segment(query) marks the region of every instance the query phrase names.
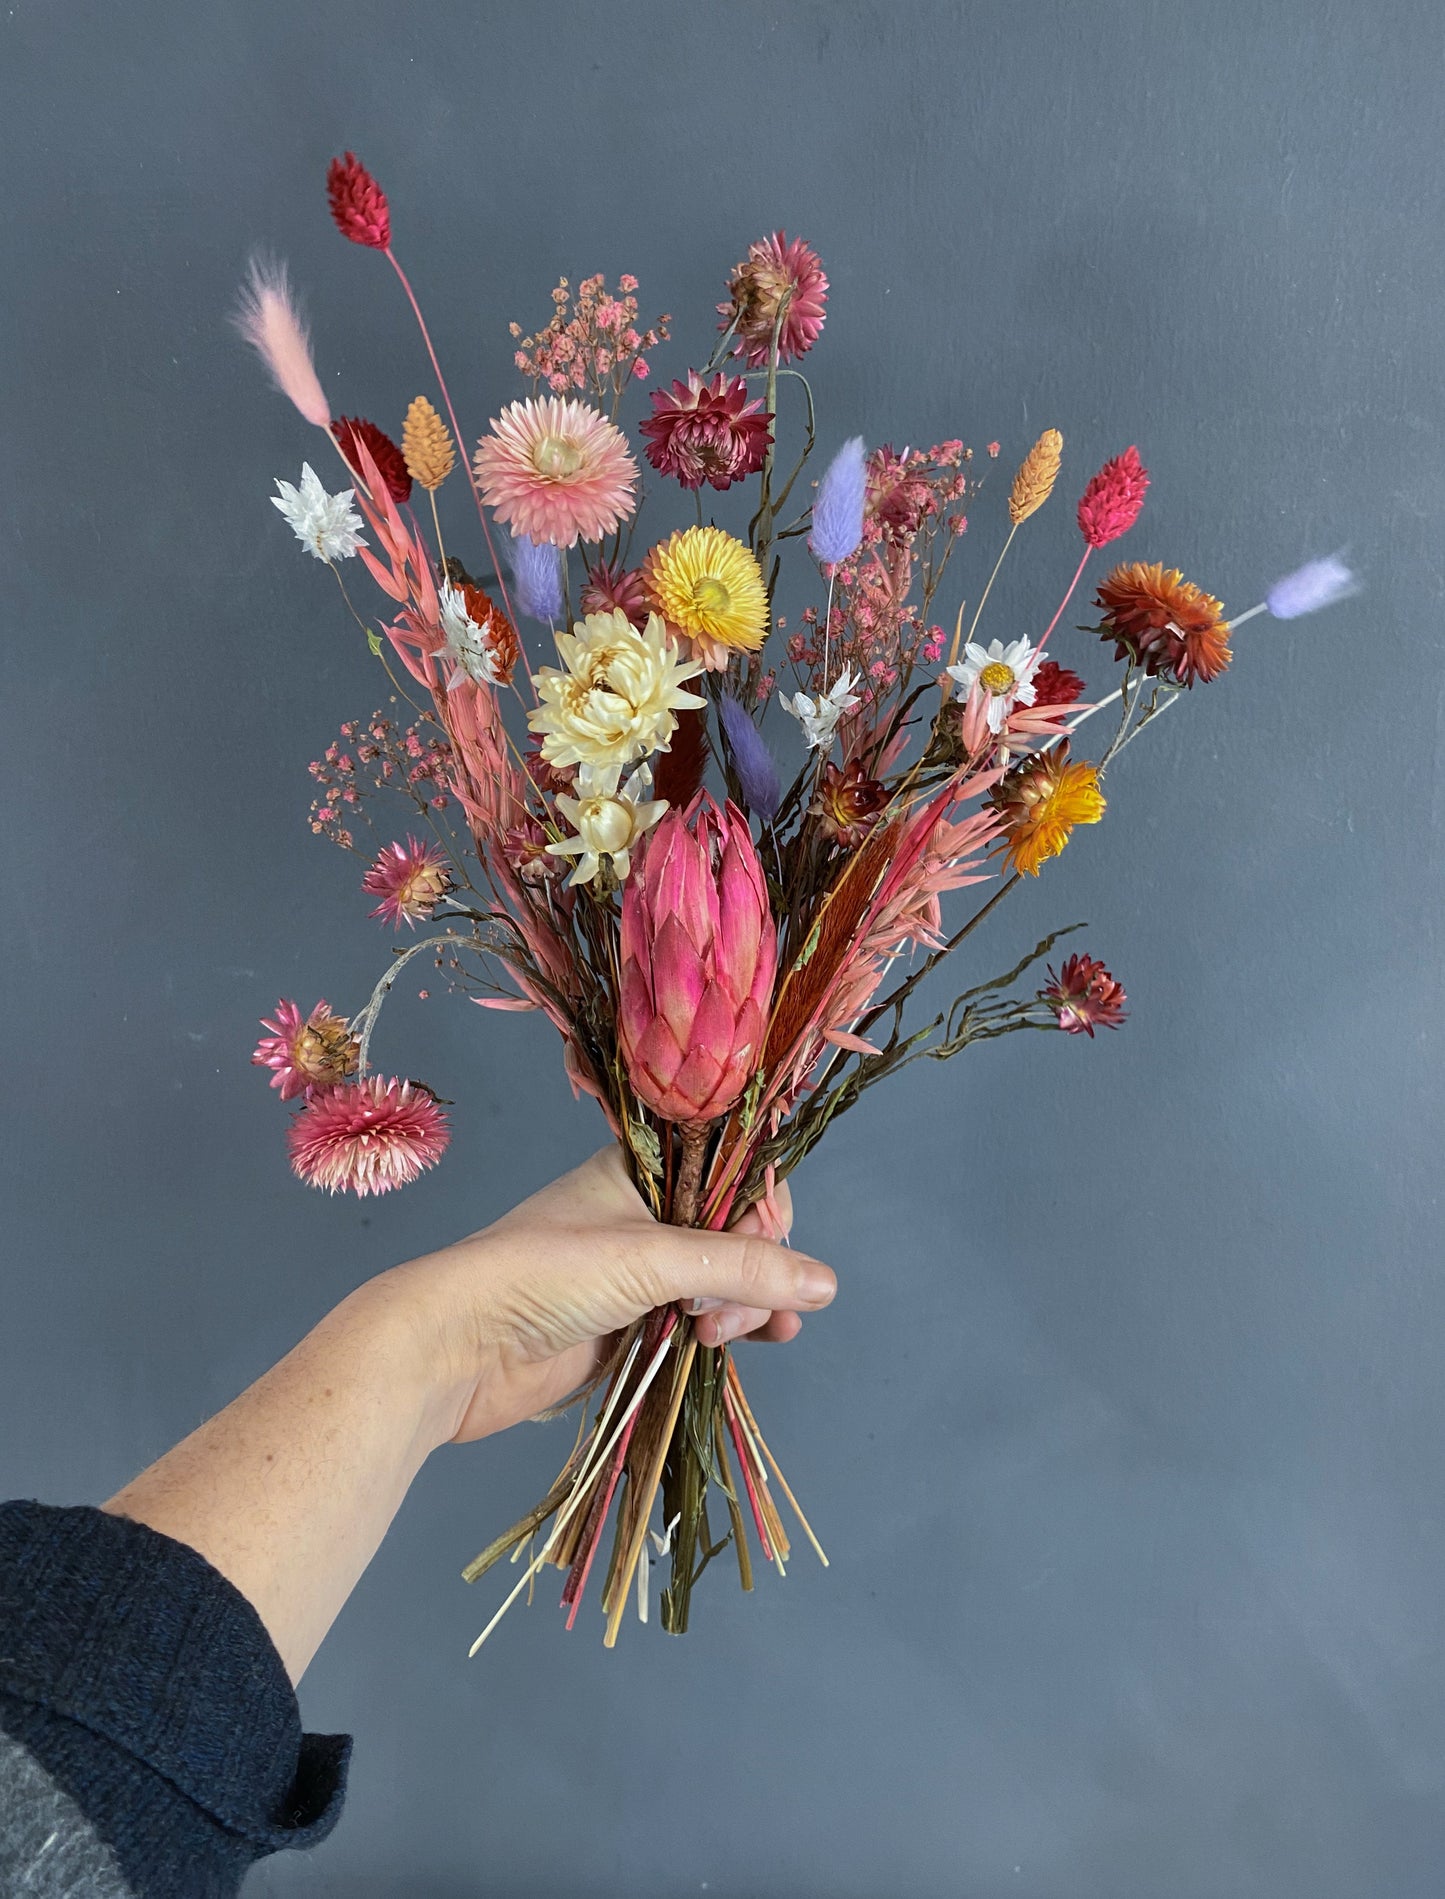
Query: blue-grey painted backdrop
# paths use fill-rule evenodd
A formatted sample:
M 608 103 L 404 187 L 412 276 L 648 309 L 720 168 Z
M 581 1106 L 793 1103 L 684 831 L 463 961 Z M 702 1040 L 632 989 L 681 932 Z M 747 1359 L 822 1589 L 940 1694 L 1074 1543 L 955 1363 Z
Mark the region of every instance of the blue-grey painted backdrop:
M 308 834 L 306 761 L 379 691 L 365 646 L 266 498 L 315 443 L 239 349 L 224 320 L 251 245 L 279 248 L 306 292 L 332 403 L 392 423 L 428 376 L 386 266 L 336 237 L 320 191 L 326 159 L 354 145 L 388 186 L 399 240 L 474 430 L 516 391 L 507 322 L 541 323 L 556 276 L 633 270 L 679 331 L 656 371 L 680 374 L 746 241 L 780 224 L 817 245 L 833 282 L 827 329 L 811 361 L 827 439 L 1002 441 L 1010 459 L 1050 424 L 1068 441 L 1060 499 L 1031 525 L 990 606 L 995 633 L 1038 630 L 1073 566 L 1072 495 L 1103 457 L 1137 441 L 1155 479 L 1130 555 L 1177 562 L 1239 610 L 1295 561 L 1349 544 L 1369 591 L 1314 620 L 1242 631 L 1235 666 L 1120 762 L 1108 818 L 998 916 L 970 969 L 997 969 L 1051 924 L 1075 920 L 1129 988 L 1133 1018 L 1119 1036 L 996 1043 L 867 1099 L 797 1180 L 800 1235 L 840 1270 L 842 1296 L 793 1348 L 748 1360 L 757 1401 L 833 1556 L 742 1598 L 720 1568 L 683 1643 L 631 1628 L 615 1654 L 537 1605 L 471 1665 L 464 1656 L 495 1592 L 462 1586 L 459 1566 L 551 1476 L 567 1424 L 437 1457 L 302 1688 L 308 1725 L 358 1736 L 349 1813 L 322 1851 L 258 1870 L 253 1891 L 395 1899 L 720 1894 L 736 1899 L 1427 1899 L 1445 1879 L 1445 1281 L 1441 1271 L 1442 385 L 1444 19 L 1428 0 L 1055 4 L 528 4 L 16 0 L 0 22 L 4 307 L 3 1060 L 0 1493 L 95 1501 L 239 1389 L 361 1276 L 475 1227 L 601 1139 L 596 1113 L 571 1102 L 545 1024 L 403 995 L 382 1022 L 387 1056 L 456 1100 L 453 1154 L 412 1192 L 367 1207 L 309 1195 L 285 1170 L 282 1112 L 248 1061 L 258 1018 L 281 994 L 357 1007 L 385 955 L 345 859 Z M 975 596 L 1000 535 L 1000 495 L 975 508 L 957 584 Z M 1102 654 L 1066 628 L 1055 649 L 1103 678 Z

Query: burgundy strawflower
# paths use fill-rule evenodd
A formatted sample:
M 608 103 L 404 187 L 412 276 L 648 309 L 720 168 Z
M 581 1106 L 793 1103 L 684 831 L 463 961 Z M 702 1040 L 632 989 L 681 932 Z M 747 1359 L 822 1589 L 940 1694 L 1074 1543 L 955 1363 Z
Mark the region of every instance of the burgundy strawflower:
M 1125 533 L 1134 525 L 1143 506 L 1149 478 L 1135 446 L 1131 446 L 1119 456 L 1105 463 L 1089 482 L 1078 504 L 1077 515 L 1080 530 L 1090 547 L 1102 547 Z
M 737 265 L 729 282 L 730 302 L 718 305 L 722 330 L 734 329 L 733 353 L 744 355 L 751 368 L 765 367 L 770 357 L 773 335 L 785 295 L 788 301 L 779 332 L 779 360 L 784 363 L 804 355 L 823 328 L 828 280 L 814 251 L 800 239 L 788 241 L 782 231 L 750 244 L 748 256 Z
M 389 249 L 391 233 L 388 201 L 383 190 L 354 154 L 348 151 L 344 157 L 331 160 L 327 176 L 327 191 L 331 214 L 342 235 L 352 242 L 383 251 Z
M 1073 704 L 1081 698 L 1085 688 L 1085 682 L 1078 674 L 1047 659 L 1037 667 L 1032 676 L 1034 691 L 1034 707 Z
M 432 1094 L 420 1084 L 374 1076 L 316 1093 L 291 1123 L 287 1136 L 292 1168 L 301 1180 L 331 1192 L 352 1191 L 360 1195 L 377 1194 L 405 1185 L 439 1160 L 450 1138 L 446 1115 Z
M 634 627 L 640 631 L 645 627 L 649 611 L 640 570 L 624 570 L 620 563 L 602 560 L 587 570 L 587 577 L 581 591 L 580 602 L 583 615 L 621 610 Z
M 654 414 L 640 424 L 640 432 L 647 440 L 645 454 L 653 467 L 693 491 L 705 481 L 720 492 L 761 469 L 772 437 L 771 418 L 762 412 L 762 397 L 749 400 L 746 381 L 740 377 L 729 380 L 720 372 L 708 382 L 690 369 L 686 381 L 674 381 L 670 391 L 655 390 L 651 398 Z
M 260 1040 L 252 1057 L 253 1064 L 266 1066 L 273 1071 L 270 1086 L 278 1090 L 283 1101 L 341 1081 L 356 1071 L 359 1048 L 346 1019 L 335 1015 L 322 999 L 305 1018 L 294 1001 L 279 1000 L 272 1019 L 262 1019 L 262 1027 L 272 1032 Z
M 1064 964 L 1058 977 L 1049 965 L 1050 987 L 1038 993 L 1039 999 L 1049 1004 L 1058 1015 L 1060 1028 L 1074 1034 L 1085 1032 L 1092 1038 L 1096 1026 L 1117 1029 L 1126 1018 L 1126 994 L 1121 984 L 1114 980 L 1102 962 L 1085 956 L 1073 955 Z
M 332 431 L 349 466 L 355 471 L 361 466 L 356 443 L 363 443 L 372 457 L 392 499 L 400 505 L 409 499 L 413 483 L 401 449 L 376 425 L 365 418 L 341 416 L 332 425 Z

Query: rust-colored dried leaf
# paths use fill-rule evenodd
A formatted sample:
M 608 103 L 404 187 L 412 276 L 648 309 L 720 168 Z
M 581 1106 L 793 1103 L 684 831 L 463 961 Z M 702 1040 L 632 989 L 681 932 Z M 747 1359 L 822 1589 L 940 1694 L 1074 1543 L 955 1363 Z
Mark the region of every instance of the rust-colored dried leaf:
M 454 467 L 454 449 L 448 430 L 434 406 L 423 396 L 417 396 L 407 410 L 403 435 L 403 453 L 407 469 L 416 482 L 429 491 L 436 490 Z
M 1039 438 L 1022 463 L 1014 479 L 1009 498 L 1009 512 L 1012 523 L 1017 526 L 1040 508 L 1049 497 L 1060 470 L 1063 439 L 1058 429 L 1047 429 Z

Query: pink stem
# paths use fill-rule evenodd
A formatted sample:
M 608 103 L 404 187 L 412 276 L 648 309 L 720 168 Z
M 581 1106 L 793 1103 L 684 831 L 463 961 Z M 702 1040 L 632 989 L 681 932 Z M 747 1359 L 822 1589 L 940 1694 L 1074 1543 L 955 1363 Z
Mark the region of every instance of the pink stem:
M 1069 588 L 1054 617 L 1038 644 L 1042 646 L 1052 633 L 1075 590 L 1093 550 L 1092 545 L 1086 545 L 1085 552 Z
M 773 1561 L 773 1553 L 760 1506 L 746 1451 L 736 1410 L 730 1394 L 724 1393 L 724 1406 L 740 1467 L 748 1493 L 762 1552 L 766 1560 Z
M 481 499 L 467 461 L 464 441 L 446 384 L 421 309 L 406 275 L 389 246 L 384 253 L 399 278 L 417 320 L 450 420 L 458 451 L 462 458 L 469 488 L 473 494 L 486 543 L 497 577 L 505 611 L 516 627 L 517 616 L 511 604 L 501 563 L 496 552 Z
M 621 1474 L 632 1434 L 641 1410 L 640 1406 L 630 1419 L 617 1447 L 602 1509 L 597 1520 L 597 1526 L 575 1584 L 570 1577 L 563 1598 L 563 1604 L 571 1604 L 565 1627 L 570 1631 L 575 1623 L 592 1564 L 602 1539 L 613 1496 Z

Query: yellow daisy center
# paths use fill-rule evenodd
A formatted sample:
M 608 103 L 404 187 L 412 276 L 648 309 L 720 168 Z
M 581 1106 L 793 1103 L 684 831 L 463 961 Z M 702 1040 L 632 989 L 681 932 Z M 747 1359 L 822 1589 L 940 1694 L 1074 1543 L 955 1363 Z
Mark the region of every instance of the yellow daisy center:
M 711 575 L 703 575 L 694 582 L 692 590 L 693 604 L 700 614 L 725 615 L 731 606 L 731 596 L 727 587 L 720 579 Z
M 1011 667 L 1001 661 L 995 660 L 983 667 L 978 676 L 978 683 L 990 694 L 1002 694 L 1010 690 L 1016 684 L 1016 675 Z
M 583 452 L 576 442 L 565 436 L 549 434 L 542 437 L 532 450 L 532 463 L 538 475 L 549 480 L 568 480 L 577 474 L 584 460 Z

